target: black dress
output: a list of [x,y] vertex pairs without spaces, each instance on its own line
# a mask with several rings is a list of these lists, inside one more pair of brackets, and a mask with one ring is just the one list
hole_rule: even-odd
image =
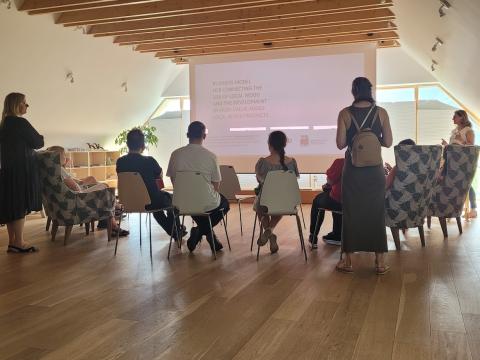
[[41,196],[41,192],[34,149],[38,149],[44,146],[43,136],[38,133],[26,119],[19,117],[11,116],[7,116],[0,127],[0,223],[5,224],[23,218],[32,211],[39,211],[42,209]]
[[[342,178],[342,200],[343,212],[342,235],[342,251],[349,253],[360,251],[381,253],[388,251],[386,234],[385,219],[385,177],[383,165],[364,167],[354,167],[351,162],[350,150],[346,150],[345,160]],[[359,123],[364,119],[370,109],[351,106],[349,110]],[[379,117],[373,127],[369,126],[372,122],[375,115],[373,111],[365,123],[371,128],[381,141],[382,130]],[[357,131],[352,121],[347,133],[347,144],[350,149]]]

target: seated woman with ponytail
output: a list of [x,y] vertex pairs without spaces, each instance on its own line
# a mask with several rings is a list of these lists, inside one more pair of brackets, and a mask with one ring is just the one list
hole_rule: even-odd
[[269,242],[270,244],[270,250],[272,254],[278,252],[277,237],[273,232],[274,228],[279,222],[282,216],[266,216],[264,210],[258,205],[258,201],[262,186],[268,172],[276,170],[292,170],[299,178],[299,172],[295,159],[285,156],[285,149],[287,142],[287,136],[281,131],[275,131],[270,134],[268,140],[270,155],[264,158],[263,157],[259,159],[255,167],[256,178],[259,184],[255,191],[257,195],[255,202],[254,207],[261,222],[264,230],[257,242],[258,246],[262,246]]

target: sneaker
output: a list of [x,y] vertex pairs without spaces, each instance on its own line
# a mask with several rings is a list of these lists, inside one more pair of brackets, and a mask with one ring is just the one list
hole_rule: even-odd
[[279,247],[277,243],[277,237],[275,234],[271,233],[271,234],[269,237],[269,244],[271,253],[273,254],[279,251]]
[[316,249],[318,248],[317,241],[318,243],[318,238],[311,234],[310,233],[309,239],[310,245],[311,243],[311,247],[312,249]]
[[215,246],[215,252],[217,252],[223,249],[223,245],[222,244],[218,239],[215,234],[214,232],[213,235],[213,242],[211,234],[207,234],[206,237],[208,244],[209,242],[210,247],[212,250],[213,252],[213,246]]
[[198,227],[192,227],[190,231],[190,236],[188,240],[187,241],[187,246],[190,252],[193,252],[201,238]]
[[329,240],[325,240],[325,243],[329,245],[340,246],[341,246],[341,240],[331,240],[327,239]]
[[323,240],[340,240],[340,236],[338,236],[332,232],[331,232],[321,238],[323,238]]

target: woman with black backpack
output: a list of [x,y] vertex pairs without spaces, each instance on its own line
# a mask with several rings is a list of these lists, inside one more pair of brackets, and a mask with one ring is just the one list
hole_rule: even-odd
[[385,217],[385,178],[381,153],[381,146],[390,147],[392,143],[392,134],[388,115],[385,109],[377,106],[372,95],[372,85],[367,78],[359,77],[352,82],[352,93],[354,100],[352,105],[340,111],[338,119],[337,136],[336,140],[338,149],[347,148],[342,178],[342,194],[343,214],[342,237],[342,253],[346,256],[338,262],[336,269],[340,272],[353,273],[351,254],[358,251],[375,252],[375,270],[377,274],[385,274],[389,269],[384,260],[384,253],[388,251],[386,236]]

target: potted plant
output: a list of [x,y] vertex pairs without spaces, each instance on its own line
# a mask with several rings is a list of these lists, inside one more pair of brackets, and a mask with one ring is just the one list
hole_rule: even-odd
[[158,138],[155,134],[156,128],[152,126],[146,124],[141,126],[136,126],[130,129],[125,129],[117,136],[115,140],[115,144],[121,146],[120,153],[126,153],[128,149],[126,145],[127,139],[127,135],[129,131],[136,128],[141,130],[144,134],[145,138],[145,143],[148,150],[149,145],[156,146],[158,142]]

